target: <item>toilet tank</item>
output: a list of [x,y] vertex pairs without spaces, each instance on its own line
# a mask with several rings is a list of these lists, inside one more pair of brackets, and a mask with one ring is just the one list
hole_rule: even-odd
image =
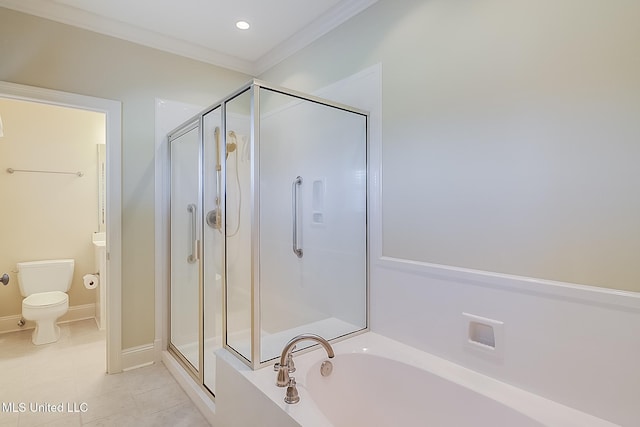
[[17,263],[19,289],[23,297],[36,293],[55,291],[67,292],[70,288],[73,276],[74,266],[74,259],[59,259],[57,260],[47,260],[23,262]]

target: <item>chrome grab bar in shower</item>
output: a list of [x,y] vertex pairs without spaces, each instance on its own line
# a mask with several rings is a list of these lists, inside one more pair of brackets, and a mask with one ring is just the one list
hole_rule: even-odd
[[292,187],[292,206],[293,228],[293,245],[292,245],[294,254],[299,258],[302,258],[303,254],[302,248],[300,248],[298,240],[298,221],[299,217],[298,206],[298,190],[303,182],[302,177],[298,176],[293,182]]
[[197,206],[194,204],[188,204],[187,209],[190,215],[191,229],[191,254],[187,258],[188,263],[195,263],[198,259],[198,249],[197,228]]

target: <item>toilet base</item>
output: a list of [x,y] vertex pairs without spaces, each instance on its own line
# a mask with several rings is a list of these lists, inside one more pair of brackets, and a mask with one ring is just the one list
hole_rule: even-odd
[[60,337],[60,329],[53,319],[50,321],[37,321],[35,330],[32,334],[32,343],[35,345],[41,345],[56,342]]

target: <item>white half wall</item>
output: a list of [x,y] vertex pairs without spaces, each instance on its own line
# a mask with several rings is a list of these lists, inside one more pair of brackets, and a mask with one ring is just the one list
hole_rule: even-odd
[[[371,319],[373,331],[563,404],[624,426],[640,425],[640,412],[637,408],[637,397],[640,393],[640,371],[637,364],[640,359],[640,295],[633,293],[434,265],[398,259],[380,257],[373,266],[371,289]],[[468,344],[468,319],[463,312],[503,322],[502,354],[494,355]]]

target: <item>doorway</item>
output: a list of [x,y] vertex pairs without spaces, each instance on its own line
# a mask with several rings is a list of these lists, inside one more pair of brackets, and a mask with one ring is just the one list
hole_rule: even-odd
[[[24,101],[104,114],[104,140],[106,144],[105,161],[105,188],[104,219],[106,231],[105,247],[106,253],[106,272],[109,279],[106,294],[106,369],[108,373],[116,373],[122,371],[121,352],[121,240],[121,103],[116,101],[4,82],[0,82],[0,98]],[[5,136],[8,131],[7,123],[5,123]],[[42,213],[48,212],[43,206]],[[6,170],[12,165],[4,165]]]

